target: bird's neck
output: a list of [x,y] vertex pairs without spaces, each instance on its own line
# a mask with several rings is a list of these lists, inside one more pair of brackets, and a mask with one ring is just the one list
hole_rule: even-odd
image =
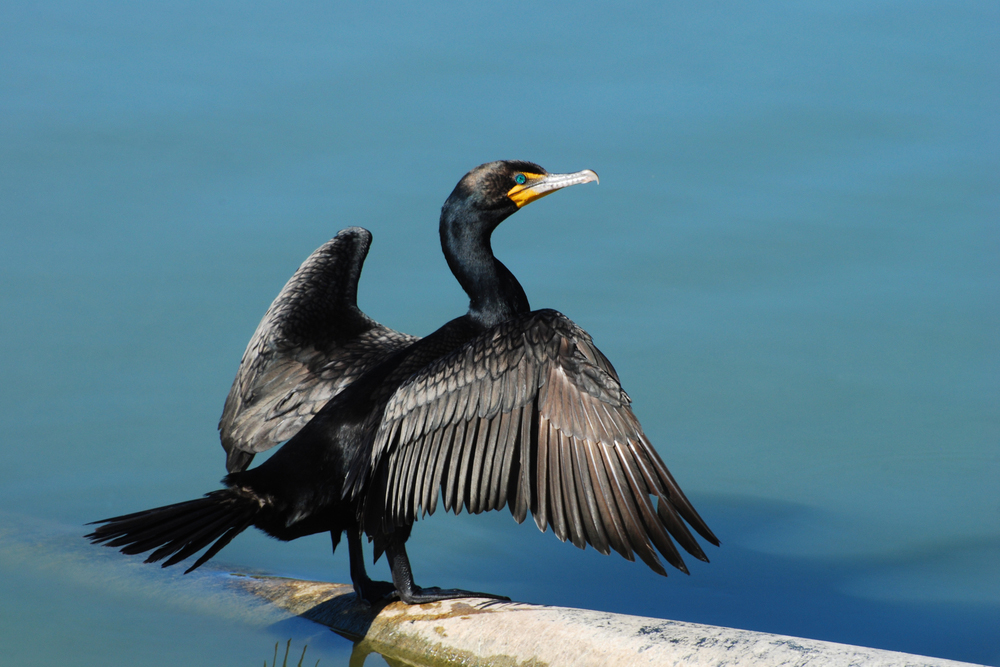
[[530,308],[527,297],[521,285],[507,267],[494,257],[491,257],[492,263],[489,271],[480,273],[474,277],[476,289],[472,291],[462,284],[470,298],[469,316],[486,328],[494,326],[519,314],[528,312]]
[[449,226],[442,221],[442,245],[448,264],[459,283],[470,298],[469,317],[485,328],[492,327],[518,314],[528,312],[530,308],[525,292],[513,274],[494,256],[490,241],[491,229],[465,226]]

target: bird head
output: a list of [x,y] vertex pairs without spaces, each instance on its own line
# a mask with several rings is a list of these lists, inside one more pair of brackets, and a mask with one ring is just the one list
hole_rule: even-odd
[[539,165],[524,161],[495,161],[478,166],[465,175],[459,182],[446,203],[457,204],[461,202],[483,211],[504,210],[509,214],[535,200],[567,186],[589,182],[599,182],[597,174],[590,170],[564,174],[551,174]]
[[466,226],[483,227],[475,231],[489,233],[507,217],[529,203],[568,186],[590,182],[599,182],[597,174],[590,170],[564,174],[551,174],[539,165],[524,161],[495,161],[478,166],[465,175],[456,186],[442,208],[442,231],[446,223],[461,221]]

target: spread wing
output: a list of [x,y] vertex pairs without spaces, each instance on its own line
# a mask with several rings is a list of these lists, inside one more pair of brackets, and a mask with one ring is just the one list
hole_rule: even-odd
[[708,560],[683,521],[716,546],[716,538],[688,501],[640,427],[614,369],[586,332],[556,311],[542,310],[512,319],[484,333],[415,374],[391,397],[372,449],[370,488],[364,518],[366,529],[410,524],[420,511],[434,513],[440,492],[446,511],[477,513],[509,506],[514,518],[521,523],[529,509],[542,532],[551,526],[556,536],[583,549],[587,543],[606,555],[612,548],[631,561],[635,552],[655,571],[666,574],[653,546],[674,566],[687,571],[671,537],[696,558]]
[[230,472],[246,469],[255,453],[266,450],[292,437],[333,397],[366,371],[395,351],[412,343],[416,338],[382,326],[359,310],[356,303],[358,279],[372,239],[371,233],[361,227],[352,227],[343,231],[312,253],[288,281],[267,311],[248,344],[224,408],[219,427],[222,444],[227,453],[227,467]]

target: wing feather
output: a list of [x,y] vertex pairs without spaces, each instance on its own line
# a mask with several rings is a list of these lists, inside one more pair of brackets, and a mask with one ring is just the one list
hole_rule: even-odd
[[488,510],[500,510],[506,505],[506,490],[510,478],[509,467],[513,452],[513,448],[509,443],[512,412],[500,412],[494,451],[494,459],[491,471]]
[[550,516],[550,523],[557,538],[565,542],[569,537],[569,530],[564,506],[564,502],[560,455],[560,432],[547,420],[548,440],[548,496]]
[[447,511],[453,511],[457,514],[460,501],[456,502],[458,474],[458,468],[464,448],[466,426],[467,422],[462,420],[456,423],[454,430],[446,481],[442,484],[446,492],[444,498],[445,502],[444,506]]
[[[656,492],[657,504],[657,513],[663,525],[676,540],[692,555],[704,562],[707,558],[702,550],[679,517],[662,493]],[[648,488],[654,490],[658,488],[650,464],[649,458],[643,449],[641,444],[629,439],[628,446]],[[679,567],[672,559],[670,562],[680,569],[684,570],[683,561]],[[680,556],[674,551],[675,560],[680,561]]]
[[516,522],[520,524],[524,521],[528,510],[537,511],[537,492],[534,485],[535,479],[531,465],[537,446],[537,439],[533,431],[533,424],[537,427],[537,423],[534,419],[537,409],[536,403],[532,402],[524,407],[521,411],[519,434],[515,441],[517,445],[520,465],[520,471],[514,508],[512,513]]
[[528,482],[529,487],[534,489],[536,498],[535,506],[531,508],[537,527],[544,533],[551,522],[548,500],[551,484],[550,480],[551,474],[549,463],[550,458],[549,449],[549,439],[550,431],[547,417],[542,417],[539,419],[536,452],[535,479]]
[[493,472],[502,418],[488,419],[488,433],[484,445],[484,452],[481,469],[478,474],[474,474],[473,479],[478,485],[478,496],[474,506],[474,513],[478,513],[492,509],[491,504],[493,492]]
[[649,539],[642,527],[641,520],[632,495],[632,489],[627,476],[621,467],[615,445],[601,447],[601,453],[610,475],[614,497],[622,517],[629,545],[650,568],[659,573],[664,574],[664,570],[653,550]]
[[481,513],[480,504],[483,468],[486,462],[485,451],[487,444],[490,428],[490,420],[485,417],[479,417],[478,432],[474,447],[471,451],[470,474],[468,485],[469,489],[466,506],[469,513]]
[[558,449],[559,455],[560,481],[562,492],[563,509],[571,542],[579,548],[584,549],[587,542],[580,510],[576,485],[577,479],[574,473],[571,436],[559,431],[558,435],[559,445]]
[[414,507],[415,477],[423,472],[416,460],[421,452],[419,447],[412,447],[413,455],[405,457],[406,463],[403,472],[399,477],[401,483],[397,495],[397,507],[401,510],[404,523],[412,523],[415,515]]
[[[434,464],[434,476],[430,488],[426,491],[428,501],[425,506],[428,514],[433,514],[436,508],[440,488],[443,494],[445,474],[450,459],[450,455],[454,434],[454,424],[448,423],[442,431],[440,447],[440,451]],[[444,509],[448,509],[447,503]]]
[[598,506],[597,499],[598,495],[594,488],[587,460],[588,441],[573,443],[570,452],[573,464],[573,477],[577,480],[578,494],[578,501],[585,507],[581,514],[587,537],[586,542],[594,546],[596,550],[605,555],[609,554],[609,548],[607,536],[602,524],[601,511]]
[[600,493],[595,495],[602,521],[610,546],[625,558],[630,561],[634,560],[634,555],[628,544],[622,522],[616,504],[603,460],[598,449],[603,445],[586,440],[586,451],[588,467]]
[[687,569],[662,525],[656,517],[655,509],[650,499],[651,490],[647,487],[641,474],[640,465],[634,458],[630,449],[626,446],[616,445],[615,449],[622,463],[635,497],[643,521],[647,529],[647,535],[669,562],[686,573]]
[[[401,468],[405,462],[402,457],[396,457],[389,462],[386,472],[387,486],[386,492],[388,498],[397,499],[398,491],[401,485],[399,479],[400,475],[397,473],[397,469]],[[394,507],[399,505],[397,503],[393,503]],[[395,520],[395,516],[392,518]]]
[[430,494],[433,492],[436,497],[437,492],[437,488],[432,486],[432,482],[435,471],[437,467],[437,461],[441,448],[441,441],[444,430],[440,429],[436,429],[431,436],[431,442],[428,452],[428,459],[422,474],[419,478],[419,486],[415,493],[419,505],[423,510],[422,516],[426,514],[427,509],[431,503]]

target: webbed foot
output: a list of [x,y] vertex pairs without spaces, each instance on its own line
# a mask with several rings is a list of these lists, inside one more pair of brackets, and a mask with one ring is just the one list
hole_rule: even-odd
[[423,588],[413,584],[408,590],[398,591],[399,599],[408,604],[423,604],[445,600],[467,598],[481,598],[505,601],[510,601],[509,597],[486,593],[469,591],[458,589],[442,589],[438,587],[431,587]]

